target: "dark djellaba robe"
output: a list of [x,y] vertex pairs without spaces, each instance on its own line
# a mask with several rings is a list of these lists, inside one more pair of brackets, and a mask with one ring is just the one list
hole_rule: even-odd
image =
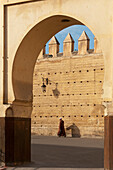
[[59,137],[62,136],[66,137],[66,135],[64,126],[64,122],[65,121],[61,120],[59,125],[59,129],[57,134]]

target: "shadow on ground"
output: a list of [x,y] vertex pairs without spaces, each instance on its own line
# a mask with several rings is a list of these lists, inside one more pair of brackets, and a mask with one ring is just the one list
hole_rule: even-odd
[[[37,168],[53,168],[51,167],[58,168],[103,168],[104,166],[104,149],[100,148],[79,147],[66,146],[62,146],[39,144],[32,144],[32,162],[28,167]],[[22,166],[25,167],[27,168],[27,166]]]

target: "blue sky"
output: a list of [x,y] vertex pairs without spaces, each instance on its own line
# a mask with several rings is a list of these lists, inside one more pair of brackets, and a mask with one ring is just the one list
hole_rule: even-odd
[[[68,27],[67,28],[62,30],[62,31],[59,32],[55,35],[58,40],[60,44],[60,52],[63,52],[63,42],[69,32],[71,34],[75,42],[75,46],[74,49],[78,49],[78,39],[82,33],[84,31],[85,31],[90,39],[90,49],[93,49],[94,47],[94,36],[93,34],[88,27],[79,25],[76,25]],[[48,53],[48,44],[50,40],[49,40],[46,45],[46,53]]]

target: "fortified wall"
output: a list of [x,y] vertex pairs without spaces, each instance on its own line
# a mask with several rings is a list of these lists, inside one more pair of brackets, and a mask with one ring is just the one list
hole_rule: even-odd
[[[78,40],[78,51],[74,51],[74,41],[71,35],[68,34],[63,43],[63,53],[59,53],[59,42],[54,36],[51,40],[49,44],[49,54],[45,54],[45,47],[41,52],[37,60],[34,72],[33,89],[33,95],[34,93],[33,101],[32,124],[32,133],[40,135],[57,135],[58,128],[59,124],[59,117],[62,117],[65,123],[65,127],[67,136],[77,137],[84,136],[89,136],[93,137],[95,136],[100,137],[104,137],[104,109],[102,105],[102,91],[104,76],[104,61],[102,53],[98,49],[98,44],[96,38],[94,38],[94,49],[89,49],[89,45],[90,41],[86,33],[84,31]],[[46,87],[46,91],[44,93],[41,88],[43,84],[43,82]]]

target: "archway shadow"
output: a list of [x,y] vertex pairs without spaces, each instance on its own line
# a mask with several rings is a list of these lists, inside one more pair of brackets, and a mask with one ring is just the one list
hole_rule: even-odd
[[32,147],[32,159],[34,163],[35,161],[37,167],[47,167],[64,168],[103,168],[104,166],[104,149],[102,148],[79,147],[67,146],[46,145],[40,144],[33,144]]
[[[36,168],[104,168],[104,149],[102,148],[83,147],[63,146],[54,145],[36,144],[32,144],[32,163],[22,166],[27,168],[31,167],[35,169]],[[13,168],[16,169],[16,168],[17,167]]]
[[71,129],[71,133],[72,137],[76,137],[80,138],[81,136],[79,128],[75,125],[75,124],[74,122],[73,124],[66,128],[67,131]]

